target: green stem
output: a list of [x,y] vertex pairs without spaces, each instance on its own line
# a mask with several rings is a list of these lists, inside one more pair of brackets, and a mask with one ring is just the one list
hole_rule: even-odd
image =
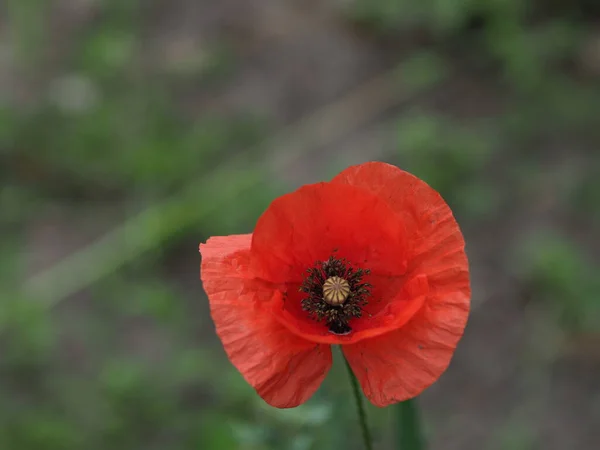
[[398,431],[397,445],[399,450],[425,450],[425,442],[422,434],[421,425],[417,404],[415,399],[410,399],[395,405]]
[[350,365],[344,355],[344,360],[349,376],[351,383],[354,396],[356,402],[360,425],[361,425],[362,435],[366,450],[371,450],[373,449],[371,436],[369,430],[367,422],[366,412],[363,404],[361,390],[358,382],[352,370]]

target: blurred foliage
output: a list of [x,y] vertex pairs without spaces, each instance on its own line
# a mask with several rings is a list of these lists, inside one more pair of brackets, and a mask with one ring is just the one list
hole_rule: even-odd
[[432,186],[440,192],[445,193],[446,200],[455,208],[459,208],[473,219],[477,216],[489,216],[499,204],[498,193],[480,176],[489,164],[491,155],[493,154],[492,139],[483,132],[477,133],[461,124],[430,114],[416,114],[402,117],[398,125],[398,147],[403,164],[408,171],[417,174],[425,180],[429,180]]
[[[237,69],[236,53],[226,38],[203,49],[191,49],[185,58],[165,64],[159,72],[145,71],[142,1],[96,0],[95,18],[76,38],[59,67],[46,50],[48,1],[12,0],[7,3],[13,51],[28,80],[50,77],[36,99],[23,105],[10,96],[0,99],[0,206],[0,290],[0,450],[137,449],[277,449],[358,448],[354,414],[344,374],[336,368],[313,400],[296,410],[280,411],[266,407],[228,362],[218,344],[197,283],[190,293],[181,280],[189,271],[197,274],[196,243],[210,235],[247,232],[270,199],[280,191],[260,144],[271,132],[269,121],[253,114],[191,113],[181,106],[174,87],[181,83],[208,90],[225,82]],[[591,32],[590,17],[599,12],[594,3],[510,0],[356,0],[348,2],[346,18],[373,30],[378,37],[399,39],[416,31],[427,33],[432,43],[401,63],[399,79],[414,91],[441,85],[453,72],[452,57],[457,48],[476,62],[495,69],[510,95],[511,112],[476,121],[464,121],[419,108],[397,118],[393,131],[395,153],[386,158],[424,179],[443,194],[467,231],[504,218],[523,205],[523,186],[530,186],[547,154],[534,144],[549,137],[575,135],[597,150],[599,90],[573,69]],[[19,284],[30,276],[27,260],[34,251],[26,237],[44,223],[47,209],[82,211],[119,203],[129,212],[170,201],[143,218],[144,227],[126,242],[116,242],[99,257],[62,267],[75,275],[73,284],[48,295],[59,298],[62,289],[80,291],[82,295],[53,309],[20,291]],[[533,286],[536,298],[551,305],[557,323],[570,332],[596,331],[600,318],[597,275],[599,261],[567,236],[555,234],[534,237],[513,256],[522,280]],[[571,190],[559,206],[583,223],[600,221],[599,156],[586,153]],[[385,412],[370,407],[371,420],[383,447],[389,439]],[[526,429],[500,440],[500,448],[534,448]],[[109,275],[88,287],[87,272],[100,268]],[[497,166],[511,166],[509,179],[499,176]],[[67,233],[77,234],[77,226],[65,221]],[[182,270],[179,259],[196,265]],[[117,256],[127,249],[131,257]]]
[[525,279],[531,284],[537,296],[550,305],[566,330],[578,332],[595,332],[600,321],[600,302],[598,296],[600,281],[597,276],[597,268],[576,244],[563,237],[548,233],[541,233],[531,239],[523,249],[520,258],[522,268],[527,275]]

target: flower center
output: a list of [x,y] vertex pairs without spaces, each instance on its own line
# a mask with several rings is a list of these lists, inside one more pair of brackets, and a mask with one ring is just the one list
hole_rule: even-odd
[[317,261],[312,268],[307,269],[307,274],[299,291],[307,295],[302,301],[302,309],[308,312],[309,317],[319,322],[324,321],[331,333],[342,335],[349,334],[352,330],[349,322],[353,319],[360,318],[363,313],[363,307],[367,305],[367,299],[371,293],[371,285],[362,281],[363,277],[371,272],[367,269],[356,269],[345,259],[339,259],[332,256],[326,261]]
[[334,276],[329,278],[324,282],[323,287],[323,300],[330,305],[335,306],[343,304],[348,297],[350,290],[350,286],[347,280],[344,279],[337,276]]

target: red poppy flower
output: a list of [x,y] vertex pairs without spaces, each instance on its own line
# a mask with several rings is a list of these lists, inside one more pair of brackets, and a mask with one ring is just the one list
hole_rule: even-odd
[[470,302],[470,284],[463,237],[450,209],[438,193],[416,177],[388,164],[372,162],[347,168],[331,181],[309,185],[276,199],[260,217],[252,234],[211,238],[199,247],[202,255],[201,276],[217,332],[232,363],[265,401],[279,408],[293,407],[305,402],[318,388],[332,365],[331,344],[339,344],[369,400],[379,407],[414,397],[437,380],[447,367],[466,324]]

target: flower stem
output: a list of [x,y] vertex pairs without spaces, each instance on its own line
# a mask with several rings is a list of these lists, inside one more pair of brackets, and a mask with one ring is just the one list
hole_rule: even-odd
[[421,423],[415,398],[401,402],[394,406],[396,415],[398,431],[397,442],[397,448],[400,450],[425,450],[425,444],[421,428]]
[[366,412],[363,405],[362,396],[359,384],[352,370],[350,365],[344,355],[344,360],[349,376],[351,384],[357,407],[358,414],[362,432],[363,439],[365,446],[366,450],[373,450],[372,441],[367,421]]

